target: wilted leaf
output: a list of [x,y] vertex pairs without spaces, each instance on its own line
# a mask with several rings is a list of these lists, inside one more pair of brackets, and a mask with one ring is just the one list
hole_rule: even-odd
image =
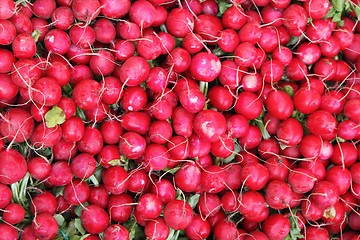
[[58,124],[60,124],[64,123],[66,118],[65,114],[62,109],[56,106],[55,106],[45,114],[45,122],[47,127],[50,128],[54,127]]

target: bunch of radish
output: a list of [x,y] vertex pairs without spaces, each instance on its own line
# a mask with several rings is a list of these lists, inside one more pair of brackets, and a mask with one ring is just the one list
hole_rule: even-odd
[[151,240],[202,239],[233,240],[331,240],[359,240],[360,234],[360,1],[354,0],[75,0],[0,0],[0,240],[48,240],[52,239],[79,240],[118,240],[147,239]]

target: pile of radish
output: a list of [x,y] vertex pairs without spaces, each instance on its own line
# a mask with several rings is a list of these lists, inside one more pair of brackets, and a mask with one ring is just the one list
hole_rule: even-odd
[[62,0],[0,0],[0,240],[47,240],[51,239],[80,240],[118,240],[147,239],[151,240],[202,239],[233,240],[330,240],[360,240],[360,0],[352,0]]

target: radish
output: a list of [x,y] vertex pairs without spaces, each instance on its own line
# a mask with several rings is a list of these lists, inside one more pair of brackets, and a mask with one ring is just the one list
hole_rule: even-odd
[[[30,35],[32,33],[33,29],[32,23],[29,17],[28,17],[23,13],[19,12],[15,14],[9,20],[12,22],[15,27],[17,35],[18,34],[28,34]],[[12,30],[10,29],[9,29],[10,31]]]
[[267,98],[267,103],[266,103],[269,113],[273,115],[275,117],[281,120],[286,119],[290,117],[294,109],[293,101],[289,95],[282,91],[276,90],[272,90],[269,94]]
[[71,205],[77,205],[85,203],[88,200],[90,192],[90,189],[87,183],[79,179],[74,179],[72,182],[66,185],[63,191],[64,200],[70,204]]
[[309,169],[301,168],[296,168],[292,169],[288,176],[288,182],[294,192],[303,194],[309,191],[314,187],[316,180],[312,173]]
[[90,22],[96,18],[99,15],[100,11],[100,2],[97,0],[86,1],[82,0],[74,0],[72,4],[72,10],[76,19],[83,22]]
[[289,146],[293,146],[297,144],[301,141],[303,134],[303,129],[300,123],[300,122],[293,118],[290,118],[283,120],[279,125],[277,132],[277,137],[280,142],[284,144]]
[[32,224],[31,224],[34,236],[39,239],[52,239],[57,234],[58,230],[58,225],[56,219],[52,216],[46,213],[42,214],[36,215],[32,222]]
[[128,12],[131,4],[129,0],[100,0],[101,8],[100,13],[101,11],[101,14],[108,18],[110,18],[115,19],[124,17]]
[[262,228],[263,232],[267,235],[270,240],[282,239],[286,238],[286,237],[290,231],[290,221],[288,218],[281,214],[276,213],[269,216],[262,224]]
[[62,131],[60,126],[58,124],[54,127],[47,127],[45,123],[40,123],[35,129],[30,138],[30,140],[33,146],[38,147],[52,147],[56,145],[60,140],[62,136]]
[[27,171],[27,164],[24,158],[20,153],[13,149],[5,149],[0,152],[0,182],[4,184],[11,184],[17,182],[23,178],[26,175]]
[[191,60],[190,69],[190,71],[195,78],[196,79],[200,81],[209,82],[213,81],[215,78],[219,76],[221,69],[221,63],[218,57],[213,54],[209,53],[201,52],[195,55]]
[[265,204],[265,200],[264,198],[259,192],[255,191],[248,191],[244,193],[239,197],[240,205],[239,210],[240,212],[245,218],[255,222],[260,222],[257,220],[260,220],[259,217],[265,210],[267,208]]
[[10,188],[6,185],[2,183],[0,183],[0,201],[0,208],[2,209],[9,205],[10,202],[12,197],[12,192]]
[[181,166],[179,170],[175,173],[174,177],[174,181],[177,187],[183,191],[188,192],[192,192],[196,190],[200,183],[201,177],[201,168],[194,163],[186,162],[181,165]]
[[223,210],[230,213],[233,212],[238,211],[240,204],[238,200],[240,195],[239,192],[226,191],[222,196],[221,198],[222,206]]
[[191,223],[185,230],[186,235],[188,238],[196,240],[205,239],[210,235],[210,230],[211,232],[210,226],[207,220],[202,219],[200,215],[195,215]]
[[62,6],[55,9],[52,14],[51,19],[55,27],[62,30],[66,30],[70,28],[70,26],[74,23],[75,19],[74,15],[71,8],[64,6]]
[[317,182],[312,190],[311,195],[312,200],[313,199],[314,203],[318,205],[321,209],[326,209],[331,207],[335,205],[335,204],[338,200],[339,196],[339,191],[335,184],[331,182],[327,181],[323,180],[325,181],[321,181]]
[[190,136],[189,141],[189,157],[203,157],[209,154],[211,149],[211,142],[201,139],[197,134],[194,133]]
[[1,2],[0,6],[1,10],[2,14],[1,12],[0,19],[2,20],[11,18],[14,15],[15,11],[15,4],[14,2],[10,0],[6,0],[6,1]]
[[154,7],[150,2],[146,1],[140,1],[132,4],[129,11],[129,16],[131,21],[135,23],[142,29],[144,29],[150,27],[153,23],[155,19],[155,17],[156,11]]
[[117,239],[115,238],[127,240],[129,239],[129,233],[127,229],[123,226],[118,224],[113,224],[106,228],[104,235],[104,240]]
[[88,206],[82,210],[81,215],[81,223],[85,230],[90,233],[93,234],[98,234],[105,231],[108,226],[110,225],[110,221],[108,213],[103,209],[98,206],[94,205],[90,205]]
[[115,69],[115,58],[113,54],[109,51],[105,50],[100,50],[97,52],[91,57],[90,62],[90,68],[94,74],[101,76],[106,76],[111,74]]
[[166,224],[171,228],[175,230],[180,230],[185,229],[191,224],[193,217],[194,214],[192,209],[190,205],[186,202],[181,200],[173,200],[166,204],[166,205],[163,213]]
[[191,12],[184,8],[174,8],[169,14],[166,21],[166,27],[170,34],[176,37],[184,37],[189,33],[193,31],[194,27],[194,18],[191,13]]
[[48,181],[51,185],[56,186],[64,186],[70,183],[72,180],[74,176],[68,163],[64,161],[60,161],[52,164],[51,169],[49,175]]
[[0,131],[1,135],[5,137],[7,140],[15,142],[23,142],[29,138],[33,134],[34,128],[34,121],[31,116],[29,112],[20,108],[15,108],[7,110],[0,121]]
[[25,212],[24,208],[20,205],[15,203],[11,203],[5,208],[4,209],[3,217],[4,221],[10,224],[15,224],[19,223],[23,220],[25,216]]
[[111,167],[104,172],[102,178],[104,185],[109,192],[115,194],[120,194],[126,191],[127,188],[129,184],[127,172],[120,166],[114,166],[116,167]]
[[265,186],[269,179],[269,173],[268,168],[267,168],[263,165],[259,163],[249,163],[245,165],[244,165],[241,172],[241,182],[247,187],[251,190],[255,190],[254,191],[262,189]]
[[235,223],[229,220],[225,220],[227,221],[220,221],[216,226],[214,230],[214,235],[216,239],[222,239],[226,240],[235,239],[237,235],[237,229]]
[[46,33],[44,40],[45,47],[49,52],[56,53],[62,55],[63,55],[68,52],[71,46],[71,43],[69,35],[64,31],[59,29],[53,29]]
[[31,93],[34,100],[36,102],[41,105],[48,106],[53,106],[57,104],[61,98],[61,87],[57,81],[53,78],[47,77],[46,77],[38,79],[33,86],[33,89]]
[[[47,20],[40,18],[31,18],[30,21],[32,25],[33,31],[34,32],[36,33],[35,38],[34,38],[36,42],[41,41],[43,41],[46,35],[50,30],[49,23]],[[30,34],[29,32],[28,34]]]
[[100,207],[105,209],[108,205],[109,197],[110,197],[108,192],[104,186],[103,184],[96,186],[88,186],[90,187],[90,191],[89,196],[87,200],[87,203],[88,201],[90,205],[96,205]]
[[117,222],[122,223],[126,222],[130,217],[132,212],[133,206],[132,207],[133,202],[133,198],[129,195],[125,193],[121,193],[123,194],[115,195],[111,195],[109,199],[107,208],[108,210],[109,215],[112,220]]
[[277,210],[287,208],[288,204],[291,202],[292,198],[292,191],[289,185],[283,181],[281,180],[272,180],[266,185],[265,192],[265,199],[268,205],[272,208]]
[[18,232],[16,228],[11,225],[7,224],[8,223],[0,223],[0,239],[3,239],[14,240],[18,239]]
[[153,239],[164,240],[168,237],[170,232],[169,228],[166,224],[163,218],[159,217],[157,218],[147,222],[145,226],[144,232],[148,239]]
[[13,53],[8,50],[4,49],[0,49],[0,52],[3,57],[2,58],[0,61],[0,66],[1,68],[0,73],[7,73],[11,71],[12,67],[12,66],[16,61],[16,59]]
[[39,214],[47,213],[48,214],[53,215],[56,213],[57,207],[57,201],[55,197],[52,193],[48,192],[43,192],[33,197],[30,205],[30,209],[31,213],[35,216]]
[[257,96],[255,93],[244,91],[239,94],[236,101],[234,108],[235,112],[242,115],[248,120],[252,120],[260,116],[262,109],[262,105],[261,101]]
[[163,205],[160,199],[154,194],[150,193],[146,193],[140,197],[136,206],[135,211],[137,211],[139,215],[140,214],[146,219],[154,219],[160,216],[161,213],[163,208]]

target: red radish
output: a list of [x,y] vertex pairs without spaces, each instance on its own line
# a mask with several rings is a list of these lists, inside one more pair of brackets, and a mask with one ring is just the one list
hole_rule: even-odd
[[45,47],[49,52],[56,53],[62,55],[63,55],[68,52],[71,46],[71,43],[70,38],[66,32],[62,30],[58,29],[53,29],[46,33],[44,40]]
[[62,6],[57,8],[56,8],[52,14],[52,15],[51,19],[55,27],[62,30],[66,30],[70,28],[70,26],[74,23],[75,19],[74,15],[71,9],[72,8],[70,8],[66,6]]
[[2,183],[0,183],[0,208],[2,208],[2,209],[9,205],[10,202],[12,197],[12,192],[10,188],[6,185]]
[[52,62],[49,66],[47,66],[46,72],[46,76],[54,79],[59,82],[60,87],[62,87],[69,83],[71,78],[71,71],[67,65],[61,62],[57,61],[56,62]]
[[[194,130],[197,135],[205,140],[212,142],[214,142],[218,140],[221,135],[225,133],[226,129],[226,121],[222,114],[216,111],[212,110],[204,110],[197,114],[195,118],[194,119]],[[202,123],[207,122],[206,126]]]
[[142,135],[146,134],[150,125],[150,119],[148,115],[146,113],[142,112],[129,112],[124,114],[121,118],[121,127],[122,127],[127,131],[132,131]]
[[34,101],[41,105],[48,106],[53,106],[57,104],[61,98],[61,89],[59,84],[55,79],[48,77],[44,77],[36,81],[33,87],[32,93]]
[[237,229],[235,223],[230,220],[226,220],[224,221],[220,221],[215,227],[214,231],[214,235],[216,239],[222,239],[226,240],[235,239],[237,235]]
[[48,176],[49,173],[51,169],[51,165],[49,161],[46,159],[42,157],[33,157],[35,158],[31,158],[28,162],[28,171],[33,178],[41,180]]
[[128,158],[133,159],[137,159],[141,157],[144,153],[146,148],[146,143],[144,138],[140,135],[134,132],[128,132],[124,134],[123,134],[120,139],[119,146],[121,153]]
[[265,200],[263,196],[258,192],[256,191],[248,191],[244,193],[239,197],[240,205],[239,211],[246,219],[250,219],[255,222],[259,222],[260,219],[258,219],[260,215],[264,212],[267,207],[266,206]]
[[176,37],[184,37],[189,33],[193,31],[194,27],[194,19],[190,11],[189,11],[184,8],[174,8],[169,14],[166,21],[166,27],[170,34]]
[[39,194],[33,197],[32,196],[32,200],[30,204],[30,210],[31,212],[34,216],[45,213],[52,215],[56,214],[57,204],[57,200],[53,194],[49,192],[43,192]]
[[167,167],[168,163],[169,163],[170,155],[167,148],[159,144],[150,144],[152,145],[148,145],[145,151],[144,156],[144,162],[149,169],[156,170],[162,170]]
[[2,20],[11,18],[14,15],[15,11],[15,3],[13,1],[9,0],[5,0],[0,3],[0,7],[2,10],[2,14],[1,12],[0,19]]
[[0,121],[0,131],[1,135],[5,137],[7,140],[17,142],[23,142],[29,138],[33,134],[34,128],[34,121],[31,116],[29,112],[20,108],[12,108],[5,112],[3,116]]
[[65,186],[64,191],[63,189],[63,194],[65,201],[72,205],[77,205],[85,203],[88,200],[90,192],[90,189],[87,183],[79,179],[74,179],[72,182]]
[[194,163],[185,162],[185,163],[181,165],[180,169],[175,173],[174,177],[174,181],[177,187],[178,187],[183,191],[188,192],[192,192],[196,190],[200,183],[201,177],[201,170],[199,166],[198,166]]
[[[171,138],[167,144],[167,146],[169,150],[172,157],[179,160],[186,159],[189,153],[189,144],[188,140],[181,136],[175,136]],[[171,164],[171,162],[168,163]]]
[[316,180],[312,173],[309,169],[301,168],[296,168],[292,169],[288,176],[288,182],[290,185],[293,191],[297,193],[304,193],[308,192],[314,187]]
[[104,240],[116,239],[116,238],[120,239],[129,240],[129,233],[127,229],[123,226],[118,224],[113,224],[106,228],[104,235]]
[[133,205],[133,198],[129,195],[125,193],[120,194],[116,195],[111,195],[109,199],[108,205],[107,207],[109,215],[112,220],[117,222],[122,223],[126,222],[129,218],[131,214],[133,208],[132,203]]
[[52,239],[57,234],[58,230],[58,225],[56,220],[52,215],[46,213],[42,214],[36,215],[32,222],[32,224],[31,224],[34,236],[39,239]]
[[345,116],[351,120],[352,120],[357,123],[360,123],[360,117],[358,116],[360,107],[360,99],[351,99],[345,103],[344,110]]
[[206,193],[201,194],[199,198],[199,202],[197,204],[197,208],[201,216],[206,219],[209,217],[217,215],[217,214],[221,209],[221,200],[219,196],[215,194],[211,194],[204,192]]
[[152,142],[158,144],[164,144],[168,142],[172,135],[172,128],[170,123],[164,120],[154,121],[150,126],[148,132],[149,137]]
[[321,181],[317,182],[312,190],[311,195],[312,200],[313,199],[314,203],[318,205],[320,208],[325,209],[329,208],[335,205],[335,204],[338,200],[339,196],[339,191],[335,184],[331,182],[327,181],[323,180],[325,181]]
[[[121,126],[121,124],[119,121],[113,120],[108,120],[103,122],[100,128],[101,134],[103,135],[103,139],[105,143],[110,144],[116,144],[118,143],[120,138],[118,137],[122,135],[124,131]],[[106,134],[103,133],[107,132],[106,133]]]
[[278,34],[275,28],[271,26],[265,26],[265,27],[261,29],[261,37],[258,41],[259,46],[267,53],[270,53],[275,50],[275,48],[279,46]]
[[279,125],[277,132],[277,137],[280,142],[284,144],[289,146],[293,146],[297,144],[301,141],[303,134],[303,129],[300,123],[300,122],[293,118],[289,118],[287,119],[282,121]]
[[315,158],[319,157],[323,146],[323,141],[320,136],[311,134],[309,134],[304,136],[299,145],[299,149],[302,155],[306,158],[317,159]]
[[171,117],[172,113],[172,107],[170,103],[166,100],[165,99],[157,98],[152,104],[150,108],[151,112],[157,120],[166,120]]
[[186,236],[190,238],[191,239],[197,240],[206,239],[210,234],[210,230],[211,232],[210,226],[207,220],[201,219],[203,218],[199,215],[195,215],[191,223],[185,230]]
[[90,62],[90,68],[94,74],[101,76],[106,76],[111,74],[115,69],[115,58],[113,54],[109,51],[105,50],[100,50],[97,52],[91,57]]
[[193,131],[193,120],[196,114],[188,112],[187,110],[180,106],[175,109],[174,110],[172,114],[172,122],[174,130],[176,134],[185,137],[190,137]]
[[289,185],[283,181],[281,180],[272,180],[266,185],[265,192],[265,199],[267,203],[271,208],[279,210],[279,209],[283,209],[287,208],[292,199],[292,191]]
[[136,206],[136,211],[140,214],[146,219],[153,219],[157,218],[161,214],[163,207],[163,205],[160,199],[154,194],[150,193],[146,193],[140,197],[138,202]]
[[269,173],[268,168],[267,168],[263,165],[259,163],[249,163],[245,165],[244,165],[242,169],[241,176],[241,182],[251,190],[252,190],[256,191],[261,189],[265,186],[269,179]]
[[149,65],[144,58],[137,56],[133,56],[126,60],[124,64],[121,66],[120,73],[120,78],[123,83],[128,86],[136,86],[138,85],[146,79],[149,74],[150,69]]
[[310,226],[305,229],[304,230],[304,234],[303,234],[306,238],[311,239],[316,239],[314,238],[321,240],[328,240],[330,239],[328,231],[324,228],[320,227]]
[[115,39],[116,35],[116,31],[115,27],[110,20],[102,18],[96,21],[93,27],[93,29],[95,33],[95,39],[100,42],[103,43],[109,43],[113,41]]
[[321,96],[320,110],[324,110],[330,113],[335,114],[340,114],[344,109],[345,101],[344,97],[345,97],[341,92],[334,90],[336,91],[332,91],[326,92]]
[[172,200],[165,206],[163,214],[164,215],[164,219],[167,225],[171,228],[175,230],[181,230],[186,228],[191,224],[193,217],[194,214],[192,209],[190,205],[186,202],[181,200]]
[[262,228],[263,232],[267,235],[270,240],[280,240],[286,238],[286,237],[290,231],[290,221],[288,218],[281,214],[276,213],[269,216],[262,224]]
[[50,173],[49,174],[48,182],[52,185],[56,187],[57,186],[63,186],[69,184],[72,180],[74,176],[68,163],[64,161],[60,161],[52,164]]
[[20,153],[13,149],[5,149],[7,150],[2,150],[0,153],[0,182],[4,184],[11,184],[17,182],[23,178],[26,174],[27,170],[27,164],[24,158]]
[[56,4],[55,0],[37,0],[33,3],[32,8],[35,15],[41,18],[48,19],[50,18],[53,12],[56,8]]
[[159,197],[163,203],[164,204],[166,204],[172,200],[175,199],[175,191],[174,187],[172,183],[165,179],[161,179],[157,181],[156,180],[155,184],[151,185],[151,192]]
[[240,205],[239,202],[239,192],[227,191],[221,196],[222,208],[227,212],[234,212],[238,210]]
[[87,25],[83,24],[79,24],[72,26],[70,30],[69,31],[69,35],[72,42],[80,47],[85,49],[90,47],[95,41],[95,32],[93,28]]
[[[32,25],[33,31],[34,32],[35,30],[36,36],[35,34],[35,39],[38,43],[38,41],[43,41],[46,35],[50,30],[49,22],[47,20],[40,18],[31,18],[30,21]],[[30,34],[29,32],[28,34]]]
[[311,43],[308,42],[301,44],[298,48],[296,52],[296,56],[301,60],[307,65],[311,65],[318,61],[321,56],[321,51],[318,45],[314,43]]
[[146,223],[144,232],[146,236],[150,239],[166,240],[170,232],[169,228],[166,224],[163,218],[159,217],[158,218],[151,220],[147,222]]
[[126,191],[127,188],[129,184],[127,172],[120,166],[114,166],[116,167],[111,167],[104,172],[102,177],[104,185],[109,192],[115,194],[120,194]]
[[160,56],[162,53],[162,46],[161,39],[153,34],[152,34],[145,36],[138,41],[136,45],[139,55],[147,60],[153,60]]
[[197,54],[191,59],[190,70],[190,71],[195,78],[200,81],[209,82],[213,81],[215,78],[219,76],[221,69],[221,63],[218,57],[213,54],[209,53],[202,52]]
[[275,90],[271,92],[270,92],[267,98],[267,107],[270,114],[279,119],[282,120],[287,118],[290,117],[294,109],[293,102],[290,96],[284,92],[279,90]]
[[289,162],[286,158],[275,156],[271,156],[273,157],[268,158],[265,163],[264,165],[268,168],[269,172],[269,180],[280,180],[284,181],[288,175],[289,171]]
[[333,154],[330,159],[333,164],[337,165],[342,166],[347,168],[352,166],[356,161],[357,156],[356,147],[350,142],[343,142],[336,144],[333,149]]
[[225,189],[226,174],[225,170],[218,166],[214,165],[213,165],[203,169],[201,176],[201,185],[205,192],[212,193],[217,193]]
[[14,240],[18,239],[18,234],[19,236],[17,229],[11,225],[6,223],[0,223],[0,239]]
[[231,60],[226,60],[221,63],[221,69],[220,73],[218,77],[220,81],[224,86],[224,87],[228,88],[232,90],[237,88],[240,84],[241,79],[244,74],[246,70],[246,68],[244,67],[240,67],[238,64]]
[[297,58],[293,58],[289,65],[286,67],[285,72],[286,76],[291,80],[295,81],[299,81],[304,79],[308,72],[307,68],[304,62]]
[[141,32],[140,27],[136,24],[132,22],[118,22],[116,26],[117,34],[117,35],[126,40],[136,40],[141,36]]
[[72,171],[76,177],[83,179],[85,179],[89,177],[95,172],[96,166],[96,160],[91,155],[86,153],[82,153],[73,158],[70,165],[72,170]]
[[82,210],[81,215],[81,221],[82,225],[86,231],[92,234],[98,234],[105,231],[108,226],[110,225],[110,221],[109,216],[105,210],[95,205],[89,205]]
[[184,38],[182,42],[182,47],[187,50],[190,54],[195,54],[202,50],[204,46],[203,42],[203,38],[198,34],[192,33],[188,33]]
[[240,93],[237,98],[237,100],[234,107],[236,113],[243,115],[246,119],[251,120],[252,120],[260,116],[262,109],[262,105],[261,101],[255,93],[245,91],[245,92]]
[[36,67],[36,62],[30,59],[20,59],[14,64],[13,65],[11,71],[11,78],[12,80],[17,86],[22,87],[27,89],[35,83],[41,76],[41,69]]
[[74,0],[72,4],[72,8],[75,18],[80,21],[85,22],[90,22],[96,18],[99,14],[100,12],[100,2],[97,0],[83,1],[85,0]]
[[89,110],[95,107],[100,100],[100,93],[101,85],[97,82],[94,80],[84,80],[77,84],[74,88],[73,95],[73,99],[77,106],[82,109],[85,110]]
[[36,51],[36,45],[35,41],[32,36],[31,36],[27,34],[20,34],[16,36],[13,41],[12,46],[13,53],[16,58],[31,58],[35,55]]
[[90,205],[96,205],[100,207],[105,209],[108,206],[109,198],[110,197],[108,192],[104,186],[103,184],[96,186],[90,186],[90,191],[89,196],[87,200],[88,201]]
[[16,59],[13,53],[8,50],[4,49],[0,49],[0,52],[2,56],[2,59],[0,61],[0,73],[7,73],[11,71],[12,67],[12,66],[16,61]]
[[[31,34],[33,30],[33,26],[31,21],[24,13],[18,12],[13,16],[9,20],[14,24],[17,34]],[[9,30],[11,30],[10,28]]]
[[60,141],[62,134],[61,126],[57,125],[54,127],[48,128],[45,123],[40,123],[35,129],[33,133],[30,138],[31,143],[36,147],[53,147]]
[[64,140],[65,139],[60,139],[60,140],[57,144],[53,146],[53,152],[54,160],[59,161],[69,161],[71,158],[75,157],[78,151],[78,149],[75,143],[70,143]]
[[128,12],[131,4],[129,0],[100,0],[101,8],[100,13],[101,11],[101,14],[108,18],[116,19],[124,17]]
[[129,12],[129,16],[131,21],[135,23],[142,29],[144,29],[150,27],[153,23],[155,19],[156,11],[154,7],[150,2],[146,1],[139,1],[141,2],[136,2],[131,5]]
[[4,221],[10,224],[15,224],[19,223],[23,220],[25,216],[25,212],[24,208],[20,205],[15,203],[11,203],[4,209],[3,218]]

